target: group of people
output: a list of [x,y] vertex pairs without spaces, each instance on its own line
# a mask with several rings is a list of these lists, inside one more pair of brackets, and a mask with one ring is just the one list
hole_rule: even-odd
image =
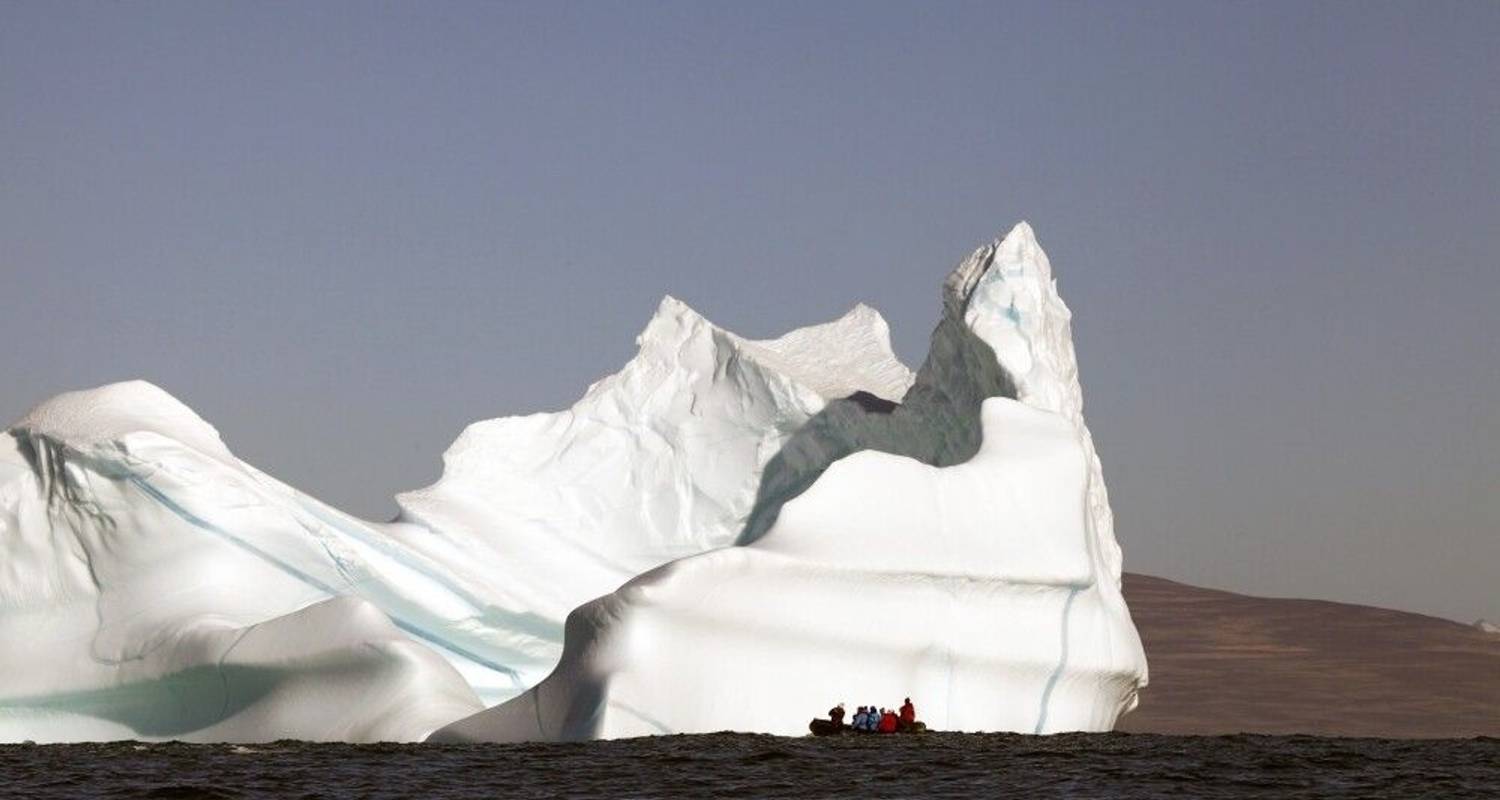
[[[894,710],[872,706],[859,706],[850,723],[849,729],[855,731],[878,733],[897,733],[915,729],[917,723],[914,705],[908,696],[899,710]],[[842,703],[829,710],[829,718],[835,729],[843,728],[846,711]]]

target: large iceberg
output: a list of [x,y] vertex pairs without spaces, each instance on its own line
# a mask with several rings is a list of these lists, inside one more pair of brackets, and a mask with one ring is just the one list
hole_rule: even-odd
[[928,724],[941,729],[1025,731],[1107,730],[1134,705],[1147,676],[1144,655],[1120,590],[1120,557],[1098,461],[1084,419],[1067,309],[1057,294],[1045,255],[1024,223],[962,263],[945,284],[945,313],[926,363],[900,405],[850,401],[831,405],[792,438],[764,472],[759,500],[739,545],[671,562],[578,609],[568,618],[566,650],[555,672],[527,694],[438,731],[436,741],[511,741],[572,739],[742,729],[789,735],[804,732],[808,713],[841,698],[889,703],[908,695],[918,700]]
[[[1066,317],[1042,253],[1025,224],[968,260],[950,278],[931,354],[915,376],[892,355],[885,320],[863,305],[838,320],[758,342],[718,328],[669,296],[640,336],[638,356],[564,412],[492,420],[471,425],[445,454],[441,480],[398,497],[399,518],[379,524],[344,514],[235,459],[212,427],[160,389],[140,381],[60,395],[21,418],[0,444],[0,739],[419,739],[450,722],[441,738],[536,739],[724,729],[794,732],[830,697],[912,694],[935,727],[1029,730],[1107,729],[1145,681],[1144,658],[1119,592],[1119,559],[1098,467],[1083,419]],[[735,699],[757,698],[750,716]]]

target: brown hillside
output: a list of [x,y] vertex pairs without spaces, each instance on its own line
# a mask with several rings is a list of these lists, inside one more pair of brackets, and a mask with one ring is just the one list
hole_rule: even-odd
[[1122,731],[1197,734],[1249,732],[1391,737],[1395,738],[1500,736],[1500,637],[1451,621],[1406,612],[1323,601],[1252,597],[1187,585],[1149,576],[1126,574],[1123,590],[1146,649],[1151,679],[1138,708],[1119,722]]

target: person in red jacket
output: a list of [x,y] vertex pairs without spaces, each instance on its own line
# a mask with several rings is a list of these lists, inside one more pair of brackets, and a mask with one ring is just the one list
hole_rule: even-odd
[[878,733],[896,733],[898,725],[898,718],[897,714],[888,709],[883,709],[878,729]]
[[909,697],[907,697],[900,709],[899,716],[900,725],[903,729],[912,727],[916,721],[914,705]]

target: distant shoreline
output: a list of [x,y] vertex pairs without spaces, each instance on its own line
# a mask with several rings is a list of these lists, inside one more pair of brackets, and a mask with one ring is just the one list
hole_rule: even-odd
[[1123,717],[1117,727],[1121,732],[1210,735],[1245,733],[1410,739],[1500,736],[1500,638],[1469,625],[1415,613],[1327,601],[1254,597],[1187,585],[1145,575],[1125,574],[1124,593],[1147,654],[1150,677],[1138,708]]

